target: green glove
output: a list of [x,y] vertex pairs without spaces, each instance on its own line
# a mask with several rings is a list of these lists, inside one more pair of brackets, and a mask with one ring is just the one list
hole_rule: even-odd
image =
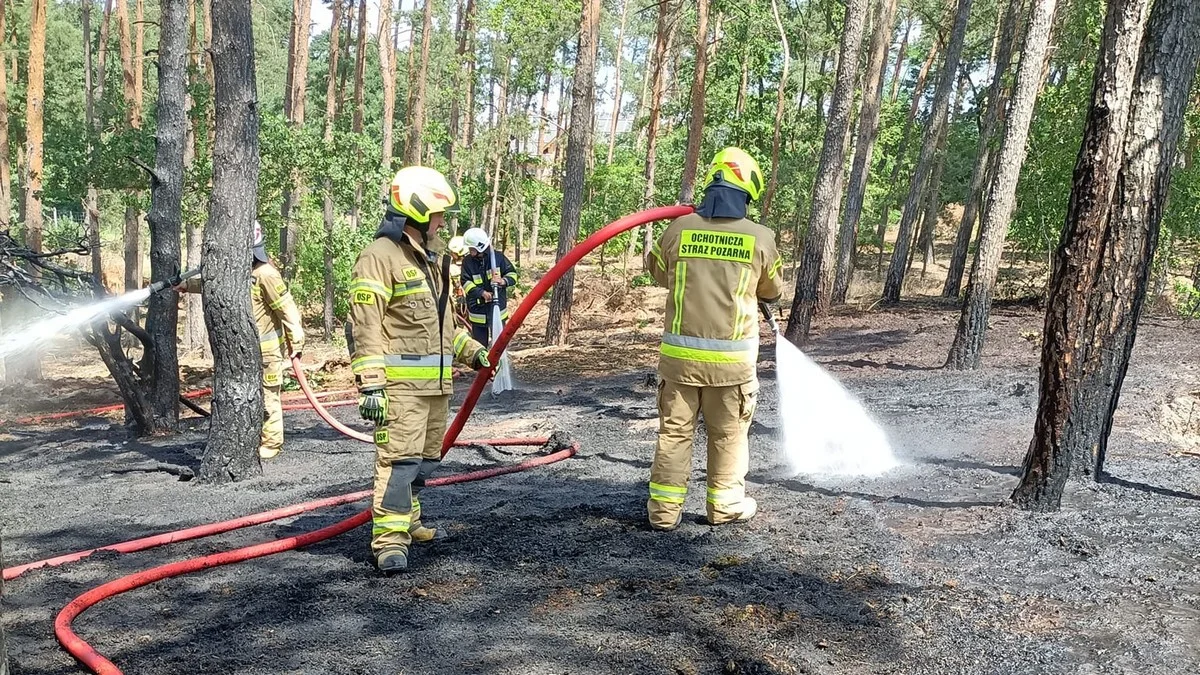
[[492,367],[488,357],[488,350],[485,348],[478,351],[475,357],[475,369],[476,371]]
[[388,400],[384,389],[374,389],[361,392],[358,400],[360,416],[365,420],[372,422],[377,426],[385,425],[388,407]]

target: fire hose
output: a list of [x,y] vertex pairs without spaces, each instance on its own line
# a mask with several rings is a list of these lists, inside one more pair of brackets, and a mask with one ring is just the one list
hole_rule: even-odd
[[[66,650],[90,671],[102,675],[120,675],[120,669],[75,633],[71,624],[80,614],[101,601],[160,580],[305,547],[343,534],[370,521],[372,511],[366,510],[348,519],[306,534],[276,540],[210,555],[169,563],[110,581],[75,598],[57,616],[54,624],[56,637]],[[556,282],[586,255],[613,237],[640,225],[682,216],[693,211],[689,206],[657,207],[629,215],[606,226],[569,251],[535,286],[519,306],[492,347],[488,357],[492,365],[479,372],[468,392],[465,401],[446,432],[442,449],[443,456],[455,445],[489,444],[494,445],[548,445],[551,439],[498,439],[457,443],[457,439],[508,344],[531,310]],[[566,448],[515,465],[492,468],[430,480],[428,486],[463,483],[518,472],[564,460],[576,454],[578,443],[572,443]],[[292,365],[302,388],[318,415],[340,432],[358,440],[370,442],[371,438],[339,423],[316,398],[295,360]],[[244,517],[245,526],[285,517],[269,518],[272,514],[308,506],[313,508],[362,499],[371,493],[362,492]],[[227,521],[191,529],[192,539],[234,529]],[[170,538],[181,533],[166,533],[161,544],[184,540]],[[213,530],[204,535],[205,527]]]

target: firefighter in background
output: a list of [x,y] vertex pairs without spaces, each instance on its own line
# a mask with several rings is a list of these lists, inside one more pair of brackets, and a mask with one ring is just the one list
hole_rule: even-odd
[[381,573],[390,574],[407,569],[410,543],[435,538],[437,531],[423,526],[419,493],[440,462],[452,388],[452,363],[456,361],[477,369],[489,367],[486,349],[461,329],[456,329],[450,312],[450,258],[437,232],[444,223],[444,212],[456,204],[457,195],[442,174],[430,168],[415,166],[402,168],[390,182],[386,213],[372,243],[361,252],[353,268],[350,290],[350,316],[352,343],[352,368],[360,394],[358,407],[363,418],[374,423],[376,451],[373,510],[372,551]]
[[716,154],[707,175],[706,193],[697,211],[672,221],[644,261],[657,283],[669,289],[660,354],[658,399],[660,426],[649,486],[648,517],[653,529],[672,530],[680,524],[692,465],[693,438],[698,416],[702,413],[708,438],[706,519],[712,525],[749,521],[757,511],[756,501],[745,496],[745,476],[748,470],[748,431],[755,408],[757,391],[758,301],[776,302],[782,294],[781,263],[772,231],[746,219],[749,202],[758,199],[764,188],[764,177],[756,161],[739,148],[727,148]]
[[462,236],[469,253],[462,264],[461,281],[466,294],[468,318],[474,340],[489,346],[493,337],[489,333],[493,303],[500,308],[502,321],[509,319],[508,302],[508,289],[516,287],[519,277],[514,267],[504,254],[492,247],[489,235],[481,228],[470,228]]
[[462,263],[468,252],[463,236],[455,236],[450,239],[448,247],[451,257],[450,275],[452,287],[455,320],[457,324],[468,329],[470,325],[467,318],[465,295],[461,279]]
[[[252,313],[258,330],[262,367],[264,417],[259,450],[260,459],[275,458],[282,450],[284,436],[281,391],[285,364],[292,359],[300,356],[305,338],[299,311],[279,271],[275,268],[266,252],[264,238],[260,224],[255,220],[252,253],[253,258],[250,289]],[[176,287],[176,291],[200,293],[202,284],[200,277],[192,277],[182,286]]]

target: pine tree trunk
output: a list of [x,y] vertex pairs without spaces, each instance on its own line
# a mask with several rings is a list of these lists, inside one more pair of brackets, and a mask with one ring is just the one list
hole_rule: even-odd
[[[334,294],[333,243],[335,219],[331,182],[327,179],[324,184],[323,207],[323,216],[325,232],[323,251],[323,323],[324,337],[328,342],[332,337],[333,331],[335,299]],[[329,43],[325,117],[324,122],[323,141],[328,152],[333,152],[334,125],[337,113],[338,98],[336,94],[343,0],[333,0]]]
[[499,217],[500,185],[502,173],[502,163],[508,152],[509,147],[506,120],[508,115],[509,83],[513,60],[511,56],[506,60],[503,74],[499,86],[499,108],[497,112],[497,145],[495,152],[489,205],[484,228],[494,237],[498,229]]
[[973,0],[958,0],[956,13],[942,74],[933,100],[930,126],[926,131],[920,155],[913,173],[908,195],[903,208],[896,245],[885,282],[882,300],[885,304],[895,304],[899,302],[907,267],[906,263],[921,200],[935,160],[938,142],[947,120],[950,99],[957,76]]
[[7,59],[2,56],[7,47],[6,3],[0,0],[0,222],[11,225],[12,221],[11,211],[12,195],[11,170],[10,165],[8,89],[7,80]]
[[[284,100],[284,116],[291,128],[300,129],[304,125],[311,14],[311,0],[293,0],[291,29],[289,35],[289,48]],[[290,279],[295,272],[295,257],[299,234],[296,228],[296,211],[302,198],[303,186],[299,172],[293,172],[291,187],[285,190],[281,210],[282,222],[280,232],[281,261],[284,275]]]
[[[391,0],[383,0],[380,5],[379,16],[379,34],[378,38],[380,65],[383,89],[382,138],[382,165],[387,173],[392,174],[394,112],[395,102],[395,66],[391,40],[388,39],[392,12]],[[384,187],[382,196],[386,196],[386,187]]]
[[841,187],[845,170],[846,143],[858,69],[859,54],[867,11],[867,0],[848,0],[847,4],[834,92],[813,191],[812,204],[801,261],[796,278],[796,290],[785,335],[793,343],[800,344],[807,340],[813,317],[828,306],[832,294],[837,217],[841,200]]
[[[613,161],[623,93],[621,73],[622,73],[624,40],[628,11],[632,0],[621,0],[621,9],[620,22],[614,56],[615,81],[613,106],[609,132],[606,164],[611,165]],[[702,10],[707,17],[707,0],[701,0]],[[701,72],[701,66],[697,63],[697,72]]]
[[205,316],[214,354],[214,390],[209,436],[198,474],[203,481],[225,482],[262,474],[257,452],[262,423],[261,356],[247,288],[250,277],[250,258],[247,254],[257,202],[257,179],[259,168],[257,95],[250,4],[240,0],[212,0],[213,12],[212,58],[214,63],[216,132],[213,154],[213,187],[204,239],[203,295]]
[[[100,132],[96,125],[93,80],[94,73],[91,40],[91,19],[92,3],[88,0],[81,0],[82,48],[84,59],[84,95],[87,138],[85,146],[85,158],[89,164],[94,161],[93,138]],[[98,193],[93,183],[89,180],[83,202],[84,231],[89,249],[94,288],[98,291],[102,286],[102,265],[100,245]],[[5,155],[0,162],[0,222],[8,223],[9,205],[7,163],[7,105],[2,91],[0,91],[0,141],[0,153]],[[4,30],[3,8],[0,8],[0,45],[4,40]],[[0,90],[4,89],[3,59],[0,57]]]
[[[187,0],[161,0],[160,39],[157,55],[158,71],[158,96],[156,110],[156,155],[149,213],[151,281],[168,281],[180,273],[184,147],[187,125],[186,95],[187,89]],[[155,293],[150,297],[146,323],[152,346],[150,407],[154,424],[153,433],[173,432],[178,424],[179,404],[179,376],[177,350],[178,298],[173,292]]]
[[1058,509],[1068,475],[1101,477],[1109,435],[1132,348],[1167,196],[1188,97],[1200,58],[1200,5],[1190,0],[1157,0],[1138,48],[1146,2],[1110,2],[1089,116],[1075,176],[1066,226],[1056,255],[1048,300],[1041,373],[1041,393],[1034,434],[1013,500],[1022,508],[1041,511]]
[[976,162],[968,189],[968,193],[950,261],[948,274],[942,293],[943,297],[959,297],[971,240],[992,163],[993,141],[1001,114],[1007,104],[1004,81],[1011,63],[1018,30],[1019,17],[1023,12],[1024,0],[1009,0],[1000,28],[997,41],[998,49],[993,78],[987,96],[987,109],[980,133]]
[[[771,5],[773,17],[780,36],[783,57],[782,70],[777,92],[772,144],[771,165],[761,211],[761,220],[765,225],[768,221],[771,207],[778,182],[779,170],[779,156],[782,137],[783,118],[790,62],[790,50],[786,32],[779,13],[777,0],[771,0]],[[855,54],[854,67],[857,67],[857,54]],[[849,96],[853,97],[852,90]],[[840,193],[838,199],[840,203]]]
[[450,119],[450,150],[448,157],[450,165],[455,167],[455,172],[462,171],[455,161],[458,145],[466,145],[460,133],[464,117],[468,119],[473,116],[471,90],[474,84],[470,80],[469,60],[473,59],[473,55],[468,54],[468,48],[470,33],[473,29],[474,0],[465,0],[465,5],[461,4],[458,31],[456,36],[457,44],[456,52],[457,64],[455,69],[458,80],[457,85],[460,91],[464,91],[465,101],[461,108],[458,95],[453,96],[451,100]]
[[897,0],[876,0],[876,9],[873,15],[874,27],[863,87],[864,94],[860,109],[858,132],[844,213],[838,237],[838,255],[832,302],[838,305],[845,302],[853,274],[858,229],[869,177],[870,160],[878,133],[883,90],[883,77],[888,65],[887,57],[891,42],[897,5]]
[[[907,150],[920,100],[924,97],[928,74],[939,50],[940,41],[935,41],[918,75],[913,91],[913,97],[906,120],[900,143],[893,154],[893,166],[888,183],[890,193],[897,192],[896,187]],[[893,199],[898,199],[898,195],[894,197],[890,194],[883,204],[877,232],[879,246],[877,268],[882,273],[885,239],[890,219],[890,210],[893,204]],[[879,165],[881,171],[886,164],[887,155],[884,156]]]
[[103,101],[105,97],[105,90],[107,74],[107,60],[112,12],[113,8],[113,0],[105,0],[99,36],[98,53],[98,76],[96,84],[95,97],[97,101]]
[[[709,0],[697,0],[698,18],[695,45],[695,66],[693,80],[691,87],[691,107],[689,115],[689,124],[681,187],[678,202],[682,204],[691,204],[694,200],[696,177],[699,164],[705,118],[705,83],[707,68]],[[614,102],[613,132],[610,137],[609,163],[611,163],[612,143],[615,138],[616,116],[619,106]],[[621,25],[624,26],[624,11]]]
[[423,132],[425,120],[427,74],[429,70],[433,8],[432,0],[425,0],[423,18],[420,61],[415,80],[415,93],[413,97],[412,118],[408,139],[405,150],[405,164],[416,165],[421,163],[423,154]]
[[25,242],[30,249],[37,252],[42,251],[42,236],[43,218],[41,194],[42,190],[44,127],[45,65],[47,12],[47,0],[30,0],[29,58],[27,67],[26,88],[25,129],[26,142],[25,161]]
[[[357,41],[354,74],[352,131],[356,134],[363,134],[364,116],[364,85],[367,39],[367,0],[360,0],[357,22]],[[355,190],[354,202],[351,213],[352,226],[357,229],[361,224],[362,187],[358,186]],[[361,156],[356,157],[361,161]]]
[[934,262],[934,252],[936,229],[941,213],[940,193],[942,178],[946,160],[945,153],[949,128],[949,124],[943,126],[938,142],[934,164],[926,194],[926,199],[918,239],[918,246],[923,253],[922,278],[926,275],[928,266]]
[[897,100],[902,82],[902,72],[903,66],[907,58],[907,53],[912,26],[912,21],[910,17],[905,20],[905,30],[898,48],[896,61],[892,75],[890,98],[891,102]]
[[[563,193],[559,237],[556,260],[561,260],[576,243],[578,235],[583,202],[587,155],[592,151],[592,131],[595,102],[595,74],[600,18],[600,0],[586,0],[582,4],[580,30],[577,45],[577,58],[572,86],[572,106],[566,153],[566,165],[562,180]],[[546,345],[562,345],[566,343],[570,325],[570,314],[573,297],[574,272],[573,268],[560,278],[554,287],[547,322],[545,341]]]
[[540,233],[540,223],[542,208],[542,196],[539,191],[534,200],[533,210],[531,235],[529,245],[529,252],[528,257],[530,264],[535,263],[538,255],[538,244]]
[[975,369],[980,365],[992,299],[1011,216],[1015,207],[1016,191],[1022,165],[1026,156],[1026,146],[1047,53],[1057,0],[1032,0],[1031,14],[1010,112],[998,158],[997,170],[990,189],[981,230],[980,244],[976,254],[954,342],[945,365],[953,369]]
[[[660,3],[656,27],[655,47],[649,67],[649,82],[648,121],[646,129],[647,148],[643,174],[644,184],[640,207],[646,209],[654,202],[658,139],[661,116],[661,108],[666,85],[666,60],[673,38],[671,15],[672,9],[671,0],[665,0]],[[627,260],[632,258],[636,252],[639,231],[636,227],[631,232],[626,256]],[[652,225],[643,226],[643,252],[648,251],[651,244],[645,243],[653,239]]]
[[135,0],[134,45],[133,61],[134,69],[134,92],[132,118],[138,121],[134,128],[140,128],[144,103],[144,84],[145,56],[144,41],[145,31],[144,8],[143,0]]
[[[184,322],[183,349],[186,353],[196,353],[205,358],[212,357],[204,324],[201,296],[194,293],[186,293],[183,298],[185,318]],[[199,78],[206,77],[207,60],[203,58],[197,26],[196,0],[188,0],[189,48],[189,78],[192,87],[197,86]],[[200,266],[202,228],[198,213],[189,213],[185,219],[185,269],[191,270]],[[187,100],[188,118],[187,137],[185,144],[184,169],[185,177],[194,165],[199,145],[195,121],[195,101],[189,93]],[[207,109],[203,114],[207,118]]]

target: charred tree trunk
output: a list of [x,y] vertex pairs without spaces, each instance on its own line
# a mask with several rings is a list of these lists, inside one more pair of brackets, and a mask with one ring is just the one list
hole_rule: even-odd
[[[323,249],[323,320],[324,338],[328,340],[332,338],[334,318],[334,290],[333,245],[335,218],[331,181],[326,179],[323,192],[323,216],[325,231],[325,237]],[[326,99],[323,139],[327,152],[333,152],[334,125],[337,113],[337,77],[339,61],[339,45],[343,4],[342,0],[333,0],[328,59],[329,63],[327,76]]]
[[[566,164],[562,179],[563,195],[558,246],[556,259],[560,261],[575,244],[578,234],[584,194],[585,170],[588,155],[592,148],[591,140],[595,102],[595,73],[600,17],[600,0],[586,0],[582,5],[580,31],[577,46],[577,58],[572,86],[572,107],[566,154]],[[574,269],[562,276],[554,286],[547,323],[545,343],[549,345],[564,345],[566,341],[570,325],[570,314],[573,297]]]
[[1181,132],[1188,96],[1200,59],[1200,4],[1187,0],[1157,0],[1146,26],[1136,76],[1132,76],[1146,2],[1110,2],[1090,113],[1078,163],[1067,222],[1056,256],[1049,294],[1041,373],[1041,398],[1022,478],[1012,497],[1019,507],[1032,510],[1056,510],[1070,472],[1100,477],[1114,415],[1135,337]]
[[247,289],[251,258],[248,254],[257,199],[257,179],[259,168],[258,131],[259,122],[255,76],[254,45],[249,4],[239,0],[213,0],[212,58],[214,63],[216,128],[213,156],[213,183],[209,220],[204,233],[204,310],[214,355],[214,390],[209,436],[199,471],[200,479],[217,483],[238,480],[262,473],[257,451],[262,423],[261,357]]
[[[621,76],[623,61],[624,38],[629,6],[632,0],[621,0],[621,11],[617,42],[615,49],[614,62],[615,75],[614,98],[609,133],[607,153],[607,164],[611,165],[613,161],[623,93]],[[700,2],[705,19],[707,18],[707,0],[702,0]],[[696,73],[702,73],[704,67],[698,60]],[[693,90],[693,105],[695,105],[695,95]],[[685,178],[688,170],[685,164]],[[707,59],[698,55],[697,59]],[[700,96],[703,100],[703,90]],[[703,102],[701,102],[701,111],[703,108]],[[543,103],[543,112],[546,107]],[[539,141],[539,154],[541,144]],[[703,74],[699,78],[703,80]],[[535,213],[539,212],[535,208]],[[536,246],[536,241],[532,244]]]
[[997,171],[990,188],[981,231],[981,237],[954,341],[945,366],[952,369],[974,369],[980,365],[992,297],[1012,213],[1015,206],[1017,184],[1027,151],[1026,147],[1036,101],[1041,86],[1043,68],[1048,49],[1057,0],[1032,0],[1031,13],[1011,108],[998,158]]
[[957,297],[960,293],[972,236],[992,164],[993,141],[1001,115],[1006,105],[1005,87],[1004,82],[1011,63],[1018,30],[1019,17],[1024,7],[1024,0],[1009,0],[999,32],[997,57],[994,76],[988,91],[986,114],[981,128],[976,162],[968,189],[968,193],[950,261],[948,274],[942,293],[942,297]]
[[796,288],[785,336],[794,343],[800,344],[807,340],[813,317],[828,307],[832,294],[837,216],[841,200],[841,189],[845,168],[846,141],[850,123],[850,115],[858,69],[858,61],[867,10],[867,0],[848,0],[836,77],[836,82],[814,186],[812,204],[802,257],[796,279]]
[[[694,199],[696,177],[699,164],[705,117],[705,85],[707,62],[709,0],[697,0],[698,18],[695,45],[695,68],[691,91],[691,106],[681,188],[678,200],[680,204],[691,204]],[[609,163],[611,163],[611,149],[615,133],[616,113],[620,106],[614,104],[613,133],[610,137]]]
[[407,165],[416,165],[421,163],[423,154],[423,133],[425,118],[426,96],[426,82],[430,59],[433,7],[432,0],[426,0],[424,5],[420,60],[415,80],[415,90],[412,109],[411,124],[405,150],[405,160]]
[[927,129],[919,158],[913,173],[908,195],[903,208],[896,244],[884,286],[882,301],[887,304],[899,303],[907,266],[907,259],[922,197],[935,160],[938,142],[947,119],[950,98],[955,84],[973,0],[958,0],[954,24],[948,46],[942,74],[934,97],[929,129]]
[[[184,144],[187,126],[186,93],[187,63],[187,0],[162,0],[158,55],[158,93],[156,123],[156,156],[154,173],[151,179],[151,203],[149,212],[151,273],[152,281],[167,281],[180,273]],[[177,350],[178,299],[173,292],[155,293],[150,297],[146,323],[153,351],[152,368],[146,375],[152,381],[150,400],[155,432],[173,432],[177,426],[179,410],[179,378]]]
[[858,132],[843,219],[838,237],[838,255],[832,302],[840,304],[845,302],[853,273],[858,228],[868,183],[870,162],[878,132],[883,90],[883,75],[888,66],[887,57],[893,31],[897,0],[877,0],[874,16],[874,28],[865,75],[858,127]]
[[[777,93],[772,142],[771,168],[768,174],[767,184],[761,212],[761,219],[764,225],[768,222],[771,207],[778,182],[779,168],[779,156],[782,139],[782,132],[784,109],[791,58],[787,34],[780,16],[777,0],[772,0],[771,4],[773,17],[780,37],[783,57],[783,63]],[[849,96],[853,99],[853,84]],[[854,61],[855,69],[857,64],[857,52]],[[837,199],[840,204],[840,187]],[[857,73],[852,73],[850,77],[856,77]],[[861,36],[861,24],[862,18],[860,22],[859,31]]]

